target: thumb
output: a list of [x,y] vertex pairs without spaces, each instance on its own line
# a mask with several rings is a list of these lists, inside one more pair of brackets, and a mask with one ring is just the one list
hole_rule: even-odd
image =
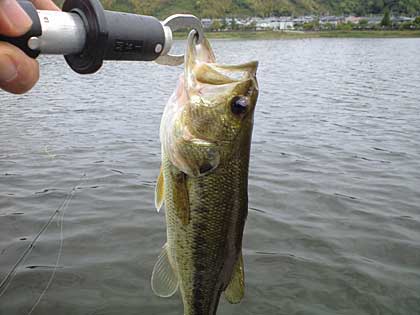
[[39,77],[39,69],[37,61],[28,57],[19,49],[7,43],[0,42],[0,88],[12,93],[19,94],[24,93],[31,89],[37,81]]
[[17,36],[22,35],[28,31],[32,24],[32,21],[26,13],[21,7],[15,0],[0,0],[0,34],[11,36]]

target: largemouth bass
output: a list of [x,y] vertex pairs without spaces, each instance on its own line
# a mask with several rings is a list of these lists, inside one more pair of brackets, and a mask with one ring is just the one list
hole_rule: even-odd
[[248,210],[248,171],[254,111],[258,95],[258,87],[256,79],[257,61],[239,65],[222,65],[217,63],[209,42],[205,39],[201,45],[195,44],[194,36],[190,33],[185,59],[185,72],[180,78],[176,89],[165,108],[161,124],[160,135],[162,146],[162,165],[156,188],[155,204],[158,210],[165,204],[167,232],[167,241],[154,268],[151,281],[153,291],[160,297],[171,297],[179,288],[184,306],[184,315],[215,315],[222,292],[230,303],[239,303],[244,295],[244,270],[241,250],[243,232]]

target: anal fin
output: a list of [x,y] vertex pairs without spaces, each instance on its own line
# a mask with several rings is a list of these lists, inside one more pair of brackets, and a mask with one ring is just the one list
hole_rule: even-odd
[[167,247],[166,243],[161,253],[158,258],[153,270],[151,280],[151,286],[153,291],[157,296],[164,297],[169,297],[173,295],[177,291],[179,284],[177,276],[173,268],[170,264]]
[[235,265],[230,282],[226,289],[224,293],[227,300],[230,304],[235,304],[239,303],[242,299],[244,295],[245,291],[244,273],[243,260],[242,253],[241,253]]

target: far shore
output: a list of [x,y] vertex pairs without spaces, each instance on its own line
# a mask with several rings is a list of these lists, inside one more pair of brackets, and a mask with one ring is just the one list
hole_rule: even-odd
[[[375,30],[359,31],[354,30],[350,31],[310,31],[306,32],[294,31],[233,31],[213,32],[207,31],[206,36],[211,39],[294,39],[317,38],[399,38],[420,37],[420,30]],[[174,38],[178,39],[185,38],[185,34],[180,33],[176,33]]]

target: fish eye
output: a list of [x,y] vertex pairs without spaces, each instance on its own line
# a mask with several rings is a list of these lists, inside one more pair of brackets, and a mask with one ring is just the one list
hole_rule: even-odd
[[237,96],[233,98],[231,102],[231,110],[233,114],[238,115],[244,114],[247,110],[248,104],[248,99],[245,97],[241,96]]

